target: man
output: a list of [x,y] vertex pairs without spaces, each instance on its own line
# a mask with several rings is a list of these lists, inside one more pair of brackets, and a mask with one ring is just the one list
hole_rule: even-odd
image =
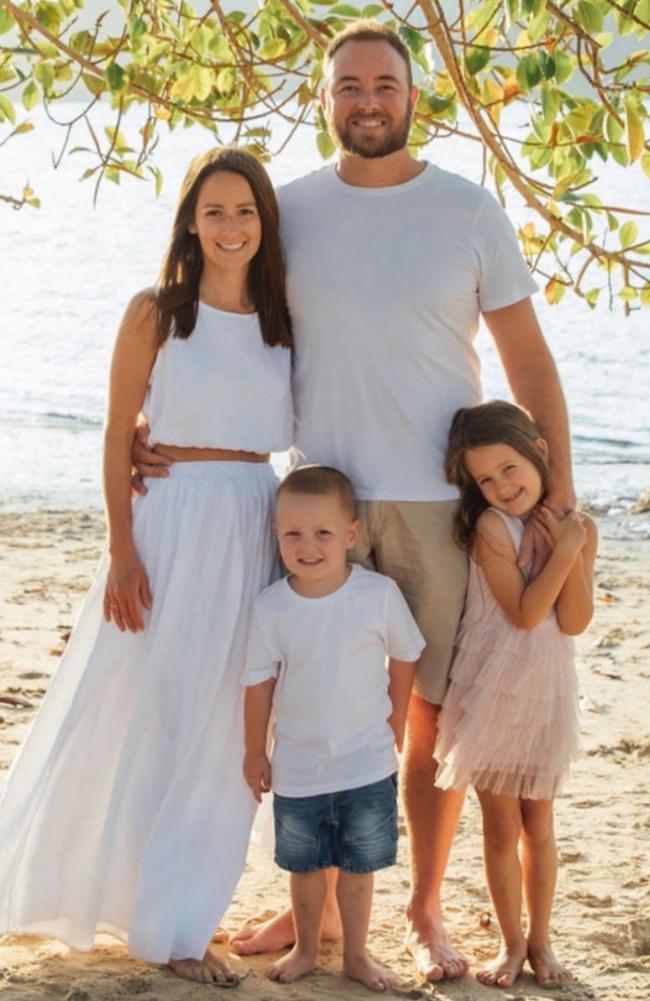
[[[555,366],[542,336],[529,297],[536,288],[519,253],[512,228],[494,199],[480,187],[413,158],[405,147],[418,90],[413,86],[408,52],[398,36],[375,22],[356,22],[332,40],[326,54],[322,101],[330,131],[339,148],[339,162],[287,185],[279,193],[283,236],[288,262],[288,294],[296,346],[295,378],[296,448],[301,461],[337,466],[352,479],[361,502],[363,530],[356,557],[398,582],[427,640],[411,701],[402,779],[411,855],[412,884],[406,942],[421,975],[432,981],[464,975],[468,963],[449,944],[442,920],[440,888],[463,801],[462,793],[434,789],[436,726],[465,592],[466,560],[450,539],[456,492],[445,482],[442,459],[454,410],[480,401],[479,367],[472,344],[481,312],[494,338],[515,399],[530,410],[548,441],[553,463],[549,502],[560,509],[574,507],[566,410]],[[233,947],[242,954],[280,949],[294,939],[291,913],[287,912],[261,926],[246,929],[233,939]],[[336,938],[339,930],[335,906],[331,900],[322,935]]]

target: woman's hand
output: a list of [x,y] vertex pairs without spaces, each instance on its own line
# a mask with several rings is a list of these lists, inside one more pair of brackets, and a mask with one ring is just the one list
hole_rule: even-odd
[[142,608],[151,609],[152,601],[147,574],[138,554],[134,549],[131,553],[111,557],[104,599],[104,617],[107,622],[113,621],[122,632],[126,630],[137,632],[144,629],[145,625]]

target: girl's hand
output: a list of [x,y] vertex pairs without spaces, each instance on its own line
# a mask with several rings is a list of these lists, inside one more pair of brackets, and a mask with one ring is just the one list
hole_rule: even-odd
[[583,518],[578,512],[573,510],[560,517],[548,507],[542,506],[540,510],[543,528],[547,534],[551,546],[554,550],[559,548],[569,552],[578,553],[584,546],[587,540],[587,532]]
[[122,632],[127,629],[136,633],[146,628],[141,608],[151,609],[152,601],[147,574],[135,549],[131,554],[111,557],[104,599],[104,617],[107,622],[113,621]]
[[257,802],[262,803],[262,794],[271,790],[271,766],[266,754],[254,754],[247,752],[244,759],[243,770],[245,779],[252,791]]

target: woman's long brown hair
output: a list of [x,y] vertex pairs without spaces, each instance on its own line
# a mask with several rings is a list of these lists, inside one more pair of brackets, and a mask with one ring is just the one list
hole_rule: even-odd
[[458,410],[453,418],[445,461],[445,471],[448,482],[458,487],[460,491],[460,500],[454,524],[454,537],[459,546],[466,549],[470,548],[474,539],[478,518],[489,505],[466,467],[465,456],[467,450],[502,443],[510,446],[521,455],[533,463],[539,473],[542,484],[542,500],[547,491],[549,466],[546,453],[540,446],[541,435],[535,423],[524,409],[505,401],[495,400],[488,403]]
[[270,346],[292,347],[291,326],[285,291],[285,262],[279,235],[279,215],[277,202],[270,179],[264,168],[253,156],[242,149],[217,148],[200,155],[192,161],[182,184],[168,248],[162,265],[157,291],[159,343],[163,344],[170,335],[184,339],[189,337],[196,323],[199,298],[199,285],[203,267],[203,256],[197,236],[188,231],[194,220],[199,191],[206,179],[218,170],[241,175],[250,185],[260,217],[262,236],[260,248],[250,263],[247,280],[247,291],[258,314],[263,341]]

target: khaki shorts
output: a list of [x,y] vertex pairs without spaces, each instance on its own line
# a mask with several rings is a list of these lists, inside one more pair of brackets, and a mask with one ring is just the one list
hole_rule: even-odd
[[360,501],[358,507],[361,529],[358,543],[349,555],[351,560],[390,577],[398,584],[427,643],[418,665],[414,691],[428,702],[440,706],[446,691],[455,638],[464,603],[467,581],[467,556],[453,541],[452,528],[457,501],[426,502]]

